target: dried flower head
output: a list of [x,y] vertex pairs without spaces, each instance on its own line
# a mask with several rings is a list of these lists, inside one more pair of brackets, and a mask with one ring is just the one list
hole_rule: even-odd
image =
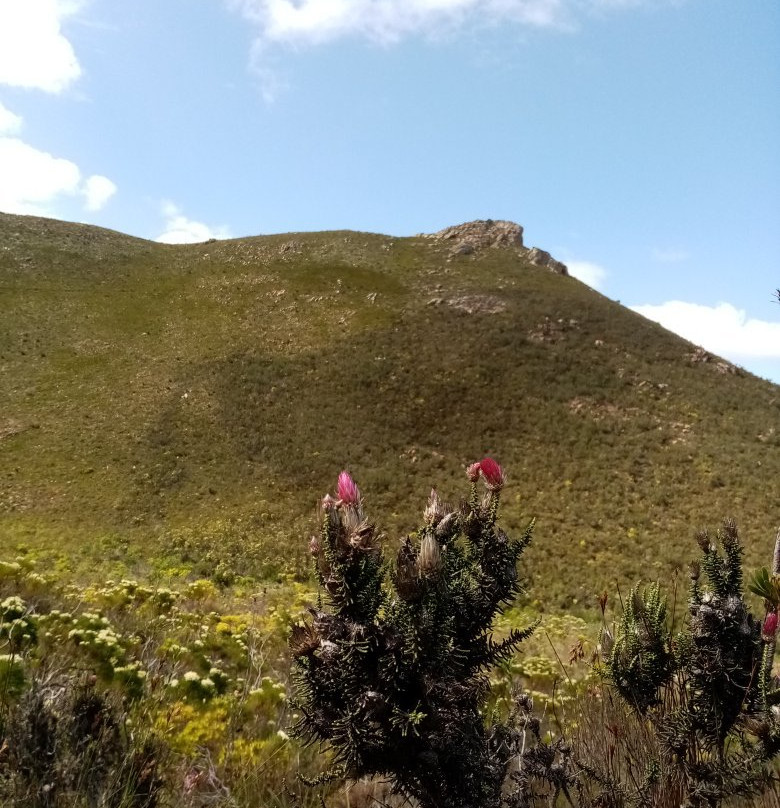
[[338,498],[343,504],[352,505],[357,505],[360,501],[360,492],[358,487],[349,473],[345,470],[340,473],[337,488]]
[[435,534],[437,538],[446,542],[451,539],[458,529],[458,514],[455,512],[448,512],[435,527]]
[[312,556],[318,556],[321,550],[321,545],[320,538],[315,535],[311,535],[309,543],[309,551]]
[[415,554],[408,536],[401,545],[398,552],[394,580],[396,590],[403,601],[415,601],[419,596],[421,591],[417,577],[417,570]]
[[424,518],[427,524],[434,526],[438,525],[447,515],[451,513],[452,508],[440,500],[436,489],[432,489],[430,495],[428,503],[424,511]]
[[606,625],[602,629],[599,639],[599,649],[604,658],[608,658],[611,654],[615,644],[614,635]]
[[467,467],[467,477],[472,483],[476,482],[479,478],[480,472],[480,463],[476,462]]
[[375,526],[366,520],[362,520],[350,533],[348,537],[348,544],[355,549],[372,549],[375,531]]
[[441,550],[438,542],[431,534],[426,534],[421,543],[418,560],[418,567],[420,575],[424,577],[431,577],[436,575],[439,571],[441,567]]
[[361,525],[363,521],[362,511],[353,506],[339,511],[340,520],[343,527],[343,532],[348,535],[357,530]]
[[313,653],[320,646],[320,638],[313,625],[306,623],[299,623],[292,626],[289,643],[293,655],[297,657]]
[[700,548],[706,555],[714,549],[707,531],[703,530],[697,532],[695,536],[696,540]]
[[333,510],[336,505],[336,501],[330,494],[326,494],[323,498],[321,502],[321,506],[323,510],[327,512]]

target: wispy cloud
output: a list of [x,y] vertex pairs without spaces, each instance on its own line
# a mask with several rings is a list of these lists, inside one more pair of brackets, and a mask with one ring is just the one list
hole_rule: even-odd
[[671,263],[680,263],[687,260],[690,256],[687,250],[676,248],[654,248],[652,251],[652,256],[654,260],[660,263],[670,264]]
[[666,0],[225,0],[228,7],[237,11],[258,29],[259,43],[267,45],[271,43],[318,44],[349,36],[357,36],[383,43],[391,43],[410,35],[435,35],[444,30],[467,26],[509,23],[538,28],[570,27],[581,13],[600,12]]
[[161,211],[165,219],[164,232],[156,238],[156,241],[171,244],[204,242],[211,238],[230,238],[230,234],[227,228],[223,226],[213,227],[201,222],[187,218],[182,212],[179,207],[170,201],[162,202]]
[[82,4],[71,0],[1,0],[0,5],[0,84],[29,89],[36,89],[51,93],[60,93],[78,79],[82,71],[72,46],[61,30],[61,24],[64,19],[78,11]]
[[738,362],[750,358],[780,359],[780,322],[772,322],[748,317],[746,312],[728,303],[720,303],[714,307],[680,301],[670,301],[659,305],[648,305],[630,306],[632,310],[658,323],[711,352]]
[[637,6],[678,2],[682,0],[223,0],[227,7],[241,15],[256,31],[251,62],[260,80],[265,100],[274,100],[279,88],[266,89],[267,85],[276,83],[276,70],[269,66],[269,54],[285,46],[295,47],[320,45],[347,38],[358,38],[388,46],[409,37],[441,38],[442,34],[455,35],[460,31],[508,25],[529,29],[576,30],[581,20],[591,15],[604,15]]
[[597,264],[592,262],[566,260],[566,265],[570,275],[576,278],[591,287],[598,290],[602,289],[607,276],[607,270]]
[[0,101],[0,135],[9,135],[18,133],[22,125],[22,118],[8,109]]

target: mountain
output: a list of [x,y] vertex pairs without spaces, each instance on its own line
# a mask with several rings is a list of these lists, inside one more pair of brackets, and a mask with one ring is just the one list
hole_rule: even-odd
[[466,494],[465,465],[489,453],[508,470],[502,519],[510,532],[536,516],[535,543],[526,555],[532,595],[553,608],[579,608],[610,582],[667,577],[692,557],[694,530],[732,515],[741,527],[749,564],[766,563],[780,515],[780,388],[710,355],[577,281],[544,251],[523,247],[522,228],[507,222],[478,222],[408,239],[346,231],[265,236],[177,246],[154,243],[90,226],[4,214],[0,216],[0,532],[5,550],[44,557],[87,578],[130,570],[162,578],[189,570],[224,577],[306,571],[306,539],[316,522],[316,504],[346,466],[362,487],[371,517],[386,529],[390,546],[416,525],[432,484],[453,501]]

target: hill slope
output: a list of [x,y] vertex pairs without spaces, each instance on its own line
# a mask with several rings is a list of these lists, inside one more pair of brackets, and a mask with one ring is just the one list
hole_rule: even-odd
[[178,246],[156,244],[92,227],[0,214],[0,462],[0,528],[5,546],[62,556],[59,563],[98,571],[135,564],[155,575],[188,568],[257,574],[305,568],[305,537],[312,526],[316,502],[343,466],[351,469],[367,495],[371,515],[395,538],[413,526],[433,483],[452,499],[463,493],[463,466],[491,452],[509,469],[503,521],[514,528],[533,514],[538,520],[536,544],[528,554],[533,594],[557,606],[586,601],[609,581],[666,575],[689,557],[693,530],[732,515],[742,526],[750,563],[764,562],[780,513],[780,388],[705,357],[690,344],[569,277],[531,262],[545,259],[507,238],[497,246],[442,237],[397,238],[352,232],[281,235]]

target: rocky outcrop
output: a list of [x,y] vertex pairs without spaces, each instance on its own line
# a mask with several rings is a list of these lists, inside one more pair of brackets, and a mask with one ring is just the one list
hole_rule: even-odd
[[700,347],[696,347],[692,353],[685,355],[691,364],[708,364],[718,372],[724,374],[739,374],[739,369],[734,365],[724,360],[712,355]]
[[523,227],[513,222],[501,220],[497,221],[488,219],[469,222],[460,225],[449,227],[427,236],[436,240],[453,242],[453,251],[462,254],[468,254],[477,250],[490,247],[523,247]]
[[523,227],[511,221],[486,219],[488,220],[477,220],[446,228],[435,233],[421,235],[437,241],[448,242],[451,246],[449,251],[451,257],[471,255],[485,249],[494,248],[507,248],[514,249],[520,257],[535,265],[546,268],[558,274],[569,275],[566,266],[552,257],[549,253],[536,247],[526,248],[523,243]]
[[469,315],[476,314],[496,314],[507,310],[507,302],[495,296],[472,294],[447,298],[443,297],[437,297],[431,298],[428,302],[429,306],[447,305],[451,308],[462,311]]
[[538,266],[544,267],[558,274],[564,275],[568,275],[568,270],[565,264],[553,258],[550,253],[535,247],[526,250],[525,258],[531,263]]

